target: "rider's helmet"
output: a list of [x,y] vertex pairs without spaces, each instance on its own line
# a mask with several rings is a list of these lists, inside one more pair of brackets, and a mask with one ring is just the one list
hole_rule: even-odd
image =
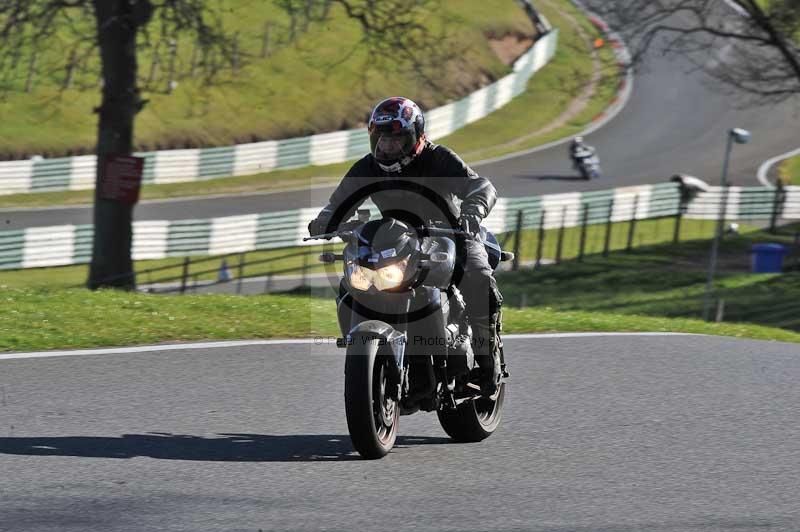
[[570,150],[569,148],[570,153],[574,155],[579,149],[583,147],[583,142],[584,140],[582,136],[577,136],[572,139],[572,140],[570,144]]
[[425,146],[425,124],[422,112],[415,102],[403,97],[393,97],[382,101],[375,106],[368,125],[370,140],[371,152],[375,160],[384,171],[391,172],[399,172],[406,166],[412,162]]

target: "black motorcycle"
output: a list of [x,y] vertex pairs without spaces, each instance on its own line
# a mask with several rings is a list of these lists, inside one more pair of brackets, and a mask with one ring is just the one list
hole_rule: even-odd
[[[500,350],[502,378],[497,392],[490,396],[483,394],[478,383],[480,371],[474,360],[472,331],[467,322],[464,301],[456,286],[461,276],[459,239],[470,238],[469,234],[431,222],[424,227],[412,227],[392,217],[378,220],[347,222],[334,232],[310,237],[305,240],[341,238],[346,244],[343,254],[325,253],[320,256],[321,262],[332,263],[341,260],[345,266],[337,306],[339,323],[345,337],[337,339],[337,347],[346,348],[345,375],[345,408],[349,432],[355,449],[365,458],[381,458],[391,450],[397,437],[399,416],[420,411],[436,411],[442,427],[453,440],[473,443],[485,439],[497,429],[501,418],[507,374],[499,337],[500,319],[496,333]],[[503,260],[512,260],[513,254],[502,251],[494,235],[482,228],[481,234],[494,269]]]
[[579,172],[581,176],[584,180],[589,180],[601,177],[602,173],[600,166],[600,161],[594,149],[587,149],[589,148],[579,150],[572,155],[573,165]]

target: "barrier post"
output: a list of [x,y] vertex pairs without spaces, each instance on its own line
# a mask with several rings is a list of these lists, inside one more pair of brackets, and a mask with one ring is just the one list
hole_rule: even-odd
[[635,230],[637,214],[639,200],[639,196],[637,194],[634,198],[634,202],[632,216],[629,225],[628,237],[627,238],[626,252],[630,252],[632,250],[633,240]]
[[545,219],[546,211],[543,209],[541,213],[539,225],[539,231],[538,235],[537,248],[536,259],[534,267],[536,269],[540,268],[541,264],[543,247],[543,243],[545,236]]
[[685,195],[682,188],[679,201],[678,210],[675,217],[675,223],[673,237],[673,244],[677,244],[680,239],[680,233],[682,218],[687,206]]
[[518,271],[519,269],[520,254],[521,242],[521,234],[523,225],[524,215],[523,210],[519,209],[517,215],[516,228],[514,238],[514,258],[512,262],[512,271]]
[[244,262],[245,252],[241,252],[239,257],[239,261],[237,269],[237,287],[236,291],[237,295],[241,293],[244,274]]
[[612,229],[612,217],[614,202],[613,197],[609,202],[609,206],[608,211],[605,238],[603,251],[602,256],[607,257],[609,253],[610,242]]
[[181,285],[180,292],[181,294],[185,293],[187,282],[189,266],[189,257],[185,257],[184,259],[181,278]]
[[717,306],[715,320],[717,323],[724,322],[724,317],[725,301],[723,298],[719,298],[717,302]]
[[270,272],[271,273],[267,273],[264,289],[264,293],[266,294],[270,292],[272,283],[272,275],[274,275]]
[[583,205],[583,210],[581,228],[580,240],[578,257],[578,261],[582,263],[584,256],[588,221],[589,203]]
[[776,234],[777,223],[779,215],[784,198],[783,182],[779,179],[776,184],[772,207],[769,232],[772,234]]
[[555,263],[558,264],[561,262],[565,224],[565,220],[567,209],[566,204],[562,209],[562,213],[560,226],[558,236]]

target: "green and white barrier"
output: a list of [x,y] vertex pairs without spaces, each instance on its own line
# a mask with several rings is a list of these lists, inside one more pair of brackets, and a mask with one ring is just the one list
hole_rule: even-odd
[[[138,260],[197,255],[215,255],[316,244],[301,241],[307,234],[307,225],[318,213],[321,208],[305,208],[288,211],[232,216],[204,220],[198,219],[167,221],[140,221],[134,223],[133,258]],[[568,193],[499,200],[485,224],[493,232],[500,233],[515,230],[521,212],[523,229],[539,228],[543,221],[545,229],[576,227],[580,225],[650,219],[679,215],[681,208],[679,187],[675,182],[587,192]],[[89,225],[66,225],[0,232],[0,270],[89,263],[91,256],[93,227]],[[730,187],[727,198],[726,218],[730,220],[769,220],[777,206],[778,218],[785,220],[800,220],[800,187],[785,187],[783,200],[776,203],[776,191],[761,187]],[[719,217],[722,189],[713,187],[706,192],[702,192],[685,206],[683,216],[695,219],[715,219]],[[372,205],[373,216],[378,210]]]

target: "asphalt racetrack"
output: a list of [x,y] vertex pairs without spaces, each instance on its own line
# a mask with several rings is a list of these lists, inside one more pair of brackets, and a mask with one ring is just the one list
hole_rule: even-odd
[[478,444],[451,444],[432,413],[402,417],[397,448],[381,461],[363,461],[352,453],[343,410],[343,355],[331,345],[295,344],[23,359],[0,358],[0,521],[1,531],[297,530],[588,531],[627,532],[730,531],[796,531],[800,529],[800,351],[798,345],[703,336],[569,336],[507,339],[511,376],[502,426],[490,439]]

